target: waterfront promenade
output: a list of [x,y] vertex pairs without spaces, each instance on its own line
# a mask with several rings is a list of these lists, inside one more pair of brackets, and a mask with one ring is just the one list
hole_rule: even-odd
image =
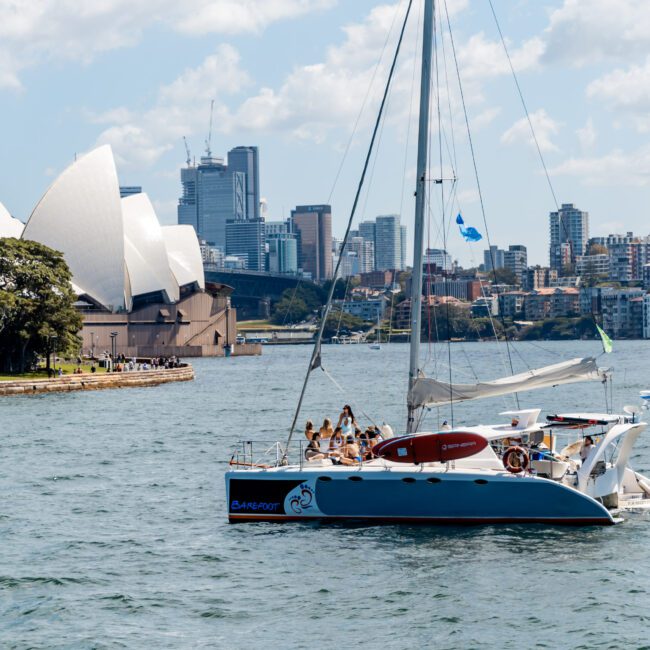
[[85,390],[96,390],[110,388],[137,387],[154,386],[171,382],[190,381],[194,379],[194,370],[191,365],[187,364],[177,368],[109,373],[89,373],[66,375],[52,378],[36,379],[32,378],[0,381],[0,396],[29,395],[56,392],[67,392]]

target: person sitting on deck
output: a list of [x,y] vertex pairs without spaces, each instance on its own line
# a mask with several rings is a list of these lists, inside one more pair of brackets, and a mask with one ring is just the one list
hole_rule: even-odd
[[373,427],[369,427],[364,431],[359,433],[356,437],[357,442],[360,448],[361,455],[365,458],[370,448],[370,436],[374,431]]
[[334,431],[332,424],[331,419],[326,417],[319,431],[322,440],[327,440],[331,439],[332,435],[333,435]]
[[329,455],[336,464],[338,460],[342,454],[342,448],[345,442],[342,433],[341,427],[336,427],[333,434],[329,440]]
[[311,420],[307,420],[305,427],[305,436],[307,440],[311,441],[315,432],[314,433],[313,423]]
[[354,437],[351,435],[346,438],[346,443],[343,449],[343,454],[340,459],[341,463],[345,465],[355,465],[363,460],[362,458],[359,446],[355,441]]
[[322,460],[326,458],[325,454],[322,453],[320,447],[320,436],[318,433],[314,433],[307,446],[304,453],[304,456],[307,461],[311,461]]

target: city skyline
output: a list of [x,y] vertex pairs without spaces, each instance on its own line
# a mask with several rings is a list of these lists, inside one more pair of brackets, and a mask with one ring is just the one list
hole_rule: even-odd
[[[0,46],[0,92],[3,96],[1,115],[10,128],[3,145],[12,155],[1,162],[0,199],[13,215],[26,222],[32,204],[76,155],[107,141],[115,147],[118,170],[126,185],[140,185],[151,197],[163,223],[174,224],[179,168],[186,157],[182,137],[187,136],[193,157],[201,158],[209,126],[210,100],[216,97],[212,149],[220,155],[243,142],[258,143],[263,177],[260,195],[268,200],[270,220],[287,218],[293,205],[331,203],[334,234],[342,234],[367,140],[369,123],[386,69],[385,56],[338,182],[334,183],[357,114],[391,22],[398,22],[405,3],[279,0],[271,10],[263,3],[250,2],[238,12],[228,12],[225,2],[199,3],[191,15],[181,15],[161,1],[149,0],[136,8],[109,1],[103,9],[78,15],[73,9],[46,5],[41,13],[24,16],[19,26],[9,9],[0,9],[5,38]],[[560,203],[571,202],[589,212],[592,237],[633,230],[645,235],[649,147],[643,141],[650,76],[645,58],[647,36],[635,27],[650,20],[650,8],[632,0],[553,1],[543,5],[523,0],[513,7],[495,3]],[[513,241],[527,246],[531,264],[547,264],[548,213],[556,209],[532,150],[519,104],[488,9],[459,0],[450,4],[485,198],[491,244],[504,248]],[[379,153],[391,163],[378,164],[356,222],[396,212],[412,233],[413,155],[405,156],[413,43],[407,42]],[[482,221],[468,160],[459,160],[459,191],[464,215],[480,228]],[[467,266],[480,264],[481,251],[452,238],[449,252]],[[464,145],[462,130],[458,129],[458,145]],[[607,29],[607,49],[601,43]]]

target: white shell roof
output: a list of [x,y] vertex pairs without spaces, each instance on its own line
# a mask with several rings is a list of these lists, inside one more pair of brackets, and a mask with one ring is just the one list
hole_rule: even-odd
[[169,264],[178,284],[182,286],[196,282],[201,289],[205,289],[205,281],[200,246],[193,226],[189,225],[162,226],[162,231],[169,260]]
[[161,228],[153,207],[146,193],[141,193],[122,198],[122,211],[125,246],[125,257],[131,295],[135,296],[161,290],[165,292],[167,301],[174,302],[179,299],[179,287],[171,270]]
[[101,304],[114,311],[131,306],[131,298],[125,278],[125,256],[121,204],[118,179],[111,147],[104,145],[79,158],[56,179],[37,205],[24,229],[23,238],[38,241],[52,248],[62,251],[71,270],[75,284],[80,285]]
[[20,238],[24,228],[24,224],[10,215],[6,208],[0,202],[0,237],[7,237]]

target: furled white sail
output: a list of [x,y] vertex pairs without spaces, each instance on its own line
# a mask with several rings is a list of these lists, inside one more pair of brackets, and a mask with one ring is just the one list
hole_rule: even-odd
[[413,408],[438,405],[497,396],[558,385],[584,381],[605,380],[605,371],[597,367],[596,360],[592,357],[578,358],[495,380],[473,384],[450,384],[423,377],[417,379],[409,396],[409,405]]

